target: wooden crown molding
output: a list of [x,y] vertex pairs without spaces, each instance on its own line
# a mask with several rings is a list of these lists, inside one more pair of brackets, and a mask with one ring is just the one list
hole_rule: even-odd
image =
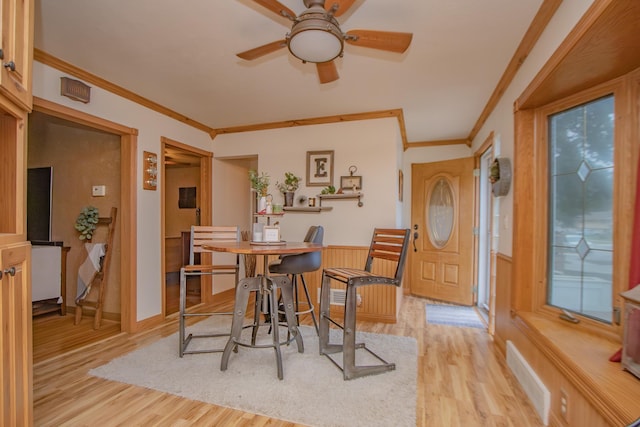
[[408,145],[402,109],[390,109],[377,111],[358,113],[336,115],[302,119],[298,119],[239,126],[213,129],[216,135],[223,134],[246,132],[292,127],[323,124],[352,121],[377,119],[384,118],[396,117],[398,121],[399,125],[404,149],[406,150]]
[[102,78],[79,68],[58,58],[39,49],[34,48],[34,60],[59,70],[84,81],[92,84],[119,96],[134,102],[183,123],[205,132],[213,138],[215,137],[215,131],[210,127],[189,118],[161,105],[121,87]]
[[471,141],[465,138],[466,139],[458,139],[438,140],[415,142],[409,143],[407,148],[404,149],[410,148],[429,147],[448,145],[465,145],[470,146]]
[[544,0],[537,13],[531,23],[492,94],[472,130],[467,138],[469,142],[469,146],[495,108],[514,78],[521,66],[525,61],[544,30],[562,2],[562,0]]

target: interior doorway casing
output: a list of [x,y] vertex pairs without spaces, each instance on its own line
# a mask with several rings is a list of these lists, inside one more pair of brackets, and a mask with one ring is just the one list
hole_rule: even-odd
[[[162,314],[164,318],[167,315],[166,310],[167,299],[165,281],[167,271],[166,260],[166,205],[165,186],[166,184],[165,153],[169,148],[179,150],[185,153],[189,156],[194,156],[200,159],[199,165],[200,173],[199,191],[200,197],[199,205],[200,211],[200,225],[212,225],[212,163],[213,153],[161,136],[161,155],[162,175],[158,181],[159,183],[158,189],[161,193],[161,215],[162,233],[161,237],[162,281],[161,287],[162,291]],[[211,303],[213,300],[212,283],[211,276],[205,275],[201,277],[200,290],[202,303]],[[201,262],[206,263],[211,262],[207,254],[200,254],[203,258]]]
[[136,173],[137,138],[138,130],[128,127],[36,97],[33,97],[33,109],[48,115],[60,118],[92,128],[120,136],[121,168],[120,200],[121,212],[118,220],[121,239],[120,288],[121,296],[120,301],[121,323],[121,329],[126,332],[135,332],[137,328],[137,291],[136,287],[137,227],[136,221],[137,213],[137,201],[135,181]]

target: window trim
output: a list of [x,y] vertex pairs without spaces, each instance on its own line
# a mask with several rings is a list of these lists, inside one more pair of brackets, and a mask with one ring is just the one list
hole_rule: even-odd
[[[554,309],[554,312],[563,309],[549,304],[549,291],[550,241],[550,208],[549,204],[550,198],[550,162],[551,154],[550,149],[551,141],[547,139],[550,134],[549,123],[552,116],[599,100],[609,96],[613,97],[614,129],[613,127],[614,161],[613,197],[612,204],[614,234],[613,232],[612,237],[613,256],[611,293],[612,303],[612,314],[616,306],[615,296],[624,290],[624,288],[617,291],[616,286],[621,281],[616,279],[619,261],[615,257],[616,248],[615,231],[620,228],[615,220],[622,212],[616,203],[615,196],[617,189],[617,178],[622,172],[619,165],[624,160],[620,153],[624,154],[624,141],[619,135],[618,128],[620,124],[617,119],[624,108],[620,108],[617,101],[621,91],[618,84],[614,84],[610,93],[607,85],[602,86],[603,93],[593,97],[591,93],[584,99],[582,93],[566,100],[571,103],[574,99],[578,102],[566,108],[563,106],[559,109],[552,105],[539,109],[539,113],[542,117],[537,123],[540,129],[538,134],[542,135],[544,131],[545,138],[541,141],[540,145],[545,157],[537,159],[540,163],[544,163],[546,173],[544,178],[545,182],[546,209],[545,242],[544,248],[545,254],[545,273],[544,282],[543,305]],[[582,319],[591,319],[600,325],[612,324],[616,321],[615,317],[606,320],[601,320],[567,309]]]
[[[516,112],[516,138],[520,147],[528,141],[531,145],[528,150],[515,149],[517,158],[515,174],[519,189],[529,188],[528,195],[514,200],[514,218],[525,221],[514,230],[514,278],[519,284],[512,296],[513,307],[518,311],[530,311],[556,320],[561,312],[559,308],[547,305],[548,231],[548,120],[549,115],[574,107],[610,94],[615,98],[614,160],[615,164],[613,207],[615,221],[617,225],[613,236],[614,254],[612,307],[622,307],[622,300],[619,293],[627,289],[630,260],[630,240],[635,192],[634,186],[622,183],[635,182],[635,175],[638,144],[633,142],[639,123],[633,100],[638,98],[640,79],[640,69],[629,74],[540,107]],[[581,322],[574,327],[618,339],[622,333],[622,324],[608,324],[578,314]],[[524,229],[528,223],[531,231],[527,233]],[[532,257],[530,261],[522,260],[524,256]],[[530,171],[522,170],[529,167]],[[522,214],[529,211],[529,215]]]

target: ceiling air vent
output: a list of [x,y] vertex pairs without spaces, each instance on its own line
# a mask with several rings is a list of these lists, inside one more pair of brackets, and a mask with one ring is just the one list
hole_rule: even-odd
[[91,87],[87,85],[80,81],[71,79],[66,77],[61,77],[61,95],[68,97],[71,99],[85,103],[89,103],[90,99],[90,91]]

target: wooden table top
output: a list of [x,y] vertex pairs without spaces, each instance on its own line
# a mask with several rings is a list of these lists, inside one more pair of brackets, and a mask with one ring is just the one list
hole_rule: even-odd
[[209,241],[202,244],[203,249],[220,252],[227,252],[241,254],[266,255],[275,255],[305,253],[321,251],[323,247],[322,244],[302,242],[256,243],[251,243],[247,241],[228,242],[223,242]]

